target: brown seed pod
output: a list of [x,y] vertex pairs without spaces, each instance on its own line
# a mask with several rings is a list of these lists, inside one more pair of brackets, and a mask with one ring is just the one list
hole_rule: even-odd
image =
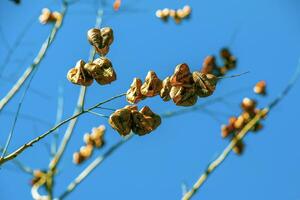
[[103,39],[102,42],[102,47],[109,46],[113,43],[114,37],[113,30],[109,27],[103,27],[105,28],[101,28],[101,35]]
[[92,144],[87,144],[89,145],[83,146],[81,147],[79,152],[81,156],[85,159],[89,158],[92,154],[93,152],[93,148],[94,148]]
[[105,126],[101,125],[101,126],[92,129],[91,137],[93,141],[95,147],[100,148],[105,144],[104,140]]
[[242,107],[243,111],[251,113],[254,113],[255,111],[256,105],[256,101],[252,99],[245,97],[247,98],[244,98],[241,104],[241,109]]
[[83,137],[83,140],[86,145],[90,145],[89,144],[93,145],[94,143],[94,141],[91,135],[92,134],[86,133],[85,133]]
[[162,87],[162,81],[159,79],[154,71],[149,71],[145,79],[145,81],[143,85],[141,87],[141,91],[142,95],[147,97],[151,97],[155,96],[159,94]]
[[50,22],[61,22],[62,17],[61,13],[57,12],[58,11],[52,12],[47,8],[43,8],[40,17],[39,15],[39,20],[41,24],[46,24]]
[[234,127],[235,129],[239,129],[243,128],[246,123],[246,121],[242,115],[240,115],[234,123]]
[[142,94],[141,91],[142,81],[138,78],[134,78],[134,79],[131,85],[129,90],[127,91],[126,98],[129,103],[134,104],[138,103],[141,100],[145,98]]
[[145,114],[143,115],[150,116],[152,119],[152,123],[151,121],[153,128],[153,130],[157,128],[161,123],[161,117],[153,112],[148,106],[144,106],[140,111],[140,113]]
[[195,84],[195,88],[196,94],[197,95],[200,97],[206,97],[212,95],[215,90],[217,82],[217,77],[211,74],[206,74],[199,72],[195,71],[197,72],[193,72],[192,76]]
[[160,96],[163,100],[164,101],[169,101],[171,99],[170,94],[171,89],[172,87],[170,82],[170,78],[169,76],[163,80],[162,84],[162,88],[160,92]]
[[184,16],[184,18],[188,18],[190,15],[192,11],[191,7],[189,5],[185,5],[182,10],[183,10]]
[[184,63],[182,64],[177,65],[174,71],[174,74],[171,76],[170,81],[171,85],[174,86],[179,86],[192,87],[193,83],[193,80],[192,75],[189,68],[187,64]]
[[197,96],[196,96],[194,88],[189,88],[181,86],[173,86],[171,89],[170,93],[170,97],[172,98],[174,103],[179,106],[190,106],[194,105],[197,101]]
[[231,55],[232,57],[230,50],[227,48],[222,48],[220,51],[220,55],[222,59],[229,60],[230,60]]
[[253,89],[256,94],[265,95],[266,95],[266,82],[264,81],[259,81],[255,86]]
[[93,29],[89,29],[87,33],[87,38],[90,44],[96,48],[97,49],[102,49],[104,47],[103,44],[103,39],[101,34],[101,30],[96,28],[91,28]]
[[116,80],[116,74],[113,68],[112,64],[109,59],[108,59],[104,57],[101,57],[96,59],[91,63],[87,63],[84,67],[84,69],[88,72],[90,76],[94,78],[99,84],[104,85],[109,84],[114,81]]
[[217,68],[216,62],[215,61],[215,57],[213,56],[207,56],[204,60],[203,64],[202,65],[201,72],[205,74],[212,73],[213,73],[213,70]]
[[84,157],[78,152],[74,152],[76,153],[73,153],[73,163],[76,164],[80,164],[84,161]]
[[128,108],[124,108],[116,110],[110,117],[109,119],[109,123],[113,129],[115,129],[121,136],[125,136],[129,134],[131,130],[132,126],[132,121],[131,110],[127,107]]
[[245,145],[240,139],[234,147],[233,146],[233,151],[238,155],[242,155],[244,151],[245,147]]
[[88,74],[84,68],[85,62],[83,60],[79,60],[76,64],[76,66],[68,71],[67,75],[67,79],[74,84],[82,85],[84,86],[88,86],[92,84],[93,82],[93,78]]

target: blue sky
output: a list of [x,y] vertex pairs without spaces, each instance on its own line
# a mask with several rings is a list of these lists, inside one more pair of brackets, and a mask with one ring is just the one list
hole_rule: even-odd
[[[170,75],[177,64],[187,62],[192,70],[199,70],[205,56],[218,53],[223,46],[229,46],[238,59],[238,67],[231,74],[250,71],[250,73],[241,77],[223,80],[218,86],[214,95],[206,99],[197,100],[199,105],[216,97],[225,96],[226,101],[209,106],[208,110],[214,112],[214,118],[205,110],[200,110],[164,120],[161,126],[154,132],[144,137],[137,137],[130,141],[108,159],[70,195],[68,199],[129,199],[133,200],[180,199],[182,182],[191,187],[210,161],[229,143],[220,137],[220,125],[227,122],[228,116],[239,114],[239,103],[244,96],[255,97],[259,102],[259,106],[263,107],[280,93],[294,72],[300,56],[300,2],[296,0],[239,0],[182,1],[176,0],[160,1],[156,0],[146,1],[123,0],[124,12],[115,14],[110,7],[112,0],[104,10],[103,25],[112,27],[115,34],[115,40],[107,57],[111,60],[118,75],[118,80],[109,86],[94,85],[88,88],[87,106],[126,91],[134,77],[144,78],[149,70],[155,70],[160,78]],[[241,157],[232,154],[212,176],[195,197],[195,199],[224,199],[263,200],[268,199],[279,200],[283,199],[300,200],[300,162],[298,116],[300,111],[299,102],[299,81],[286,98],[274,109],[263,123],[265,128],[257,134],[249,134],[245,140],[246,146],[245,154]],[[80,88],[66,81],[66,73],[80,59],[87,60],[90,46],[86,39],[86,31],[94,26],[97,7],[94,0],[81,0],[69,8],[64,24],[42,62],[25,99],[9,151],[13,150],[52,127],[55,121],[59,88],[63,88],[64,108],[63,118],[71,117]],[[7,55],[7,48],[3,37],[11,46],[27,24],[31,24],[30,28],[25,34],[19,46],[15,50],[0,82],[0,91],[1,97],[8,91],[12,84],[32,61],[52,27],[39,24],[37,17],[42,8],[47,7],[53,10],[60,10],[60,1],[32,0],[22,2],[19,7],[7,0],[0,0],[0,7],[0,64]],[[107,125],[106,119],[87,114],[80,119],[60,167],[60,171],[55,184],[55,195],[63,192],[68,184],[92,159],[79,167],[72,164],[72,153],[78,149],[82,143],[82,136],[92,128],[101,124]],[[30,176],[19,171],[12,163],[3,166],[0,171],[0,199],[31,199],[29,182]],[[54,139],[51,135],[44,140],[26,151],[18,159],[35,169],[47,168],[50,156],[47,147]],[[193,9],[191,19],[177,25],[172,21],[163,23],[155,17],[155,10],[162,8],[179,8],[188,3]],[[11,127],[17,103],[21,97],[21,91],[0,115],[0,145],[4,145],[8,133]],[[162,102],[158,96],[141,102],[138,107],[148,105],[157,113],[180,109],[171,102]],[[254,95],[251,87],[259,80],[267,80],[269,94],[265,99]],[[107,126],[106,140],[107,144],[104,150],[121,139],[117,133]],[[126,106],[126,99],[119,99],[106,105],[115,108]],[[234,95],[226,95],[230,91],[244,89]],[[103,154],[103,149],[95,152],[94,157]],[[59,135],[62,136],[66,127],[59,128]]]

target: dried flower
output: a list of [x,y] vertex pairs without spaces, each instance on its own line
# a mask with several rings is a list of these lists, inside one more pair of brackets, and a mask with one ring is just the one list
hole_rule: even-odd
[[113,30],[109,27],[103,27],[105,28],[101,28],[101,33],[103,40],[102,46],[104,47],[105,46],[109,46],[113,43],[114,37]]
[[88,86],[92,84],[93,82],[93,78],[86,72],[84,68],[85,62],[83,60],[79,60],[76,64],[76,66],[68,71],[67,78],[68,80],[74,84],[82,85],[84,86]]
[[171,99],[170,94],[171,89],[172,87],[170,82],[170,78],[169,76],[163,80],[162,84],[162,88],[160,92],[160,96],[163,100],[164,101],[169,101]]
[[199,72],[193,72],[192,76],[195,84],[195,90],[196,94],[200,97],[206,97],[212,95],[215,90],[218,78],[212,74],[206,74]]
[[255,86],[253,89],[256,94],[265,95],[266,95],[266,82],[264,81],[259,81]]
[[145,98],[142,94],[141,91],[142,81],[138,78],[134,78],[134,79],[131,85],[129,90],[127,91],[126,98],[128,102],[134,104]]
[[141,87],[141,91],[142,95],[147,97],[151,97],[155,96],[159,94],[162,87],[162,81],[159,79],[154,71],[149,71],[145,79],[145,81],[143,85]]
[[170,96],[175,104],[179,106],[190,106],[194,105],[197,101],[197,97],[195,93],[195,89],[192,87],[174,86],[171,88],[170,95]]
[[131,130],[132,125],[132,121],[131,110],[127,107],[128,108],[124,108],[116,110],[110,117],[109,119],[109,123],[113,129],[115,129],[121,136],[125,136],[129,134]]

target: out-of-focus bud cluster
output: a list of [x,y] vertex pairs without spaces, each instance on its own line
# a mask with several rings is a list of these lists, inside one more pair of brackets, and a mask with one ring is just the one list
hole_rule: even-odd
[[102,148],[104,145],[105,144],[104,139],[105,128],[102,124],[101,126],[92,129],[92,133],[85,133],[83,139],[85,145],[81,147],[79,151],[74,153],[73,156],[73,162],[76,164],[80,164],[84,161],[86,160],[92,155],[94,148]]
[[121,5],[121,0],[115,0],[113,4],[113,7],[114,11],[118,11],[120,9]]
[[216,60],[214,56],[207,56],[204,60],[201,71],[203,73],[208,73],[213,74],[216,76],[221,76],[225,75],[228,71],[233,69],[236,68],[237,61],[236,57],[232,55],[228,48],[222,48],[220,52],[220,57],[221,57],[223,61],[223,65],[219,66],[217,65]]
[[160,10],[160,9],[156,11],[156,16],[161,19],[161,20],[166,21],[170,18],[168,17],[172,17],[177,24],[180,23],[181,23],[182,20],[185,19],[189,18],[191,14],[191,7],[189,5],[185,5],[182,9],[178,9],[176,10],[167,8]]
[[[245,125],[251,121],[261,110],[256,107],[257,104],[255,100],[248,98],[244,98],[242,101],[241,105],[242,113],[237,117],[234,116],[229,118],[228,124],[226,125],[222,125],[221,130],[221,134],[223,138],[232,137],[230,138],[236,137],[237,134],[243,129]],[[237,145],[233,149],[235,153],[240,154],[242,154],[244,149],[244,145],[243,141],[238,141]],[[262,129],[264,127],[263,126],[259,120],[252,128],[251,131],[256,132]],[[266,114],[265,116],[262,117],[266,117]]]
[[261,95],[265,95],[267,94],[266,89],[266,82],[264,81],[260,81],[254,86],[253,91],[257,94]]
[[94,47],[96,51],[99,55],[104,56],[109,52],[110,45],[113,43],[114,37],[113,30],[109,27],[105,27],[100,29],[97,28],[93,28],[89,30],[88,29],[87,36],[88,40],[93,47],[94,45]]
[[156,114],[147,106],[143,107],[139,112],[138,109],[136,105],[132,105],[134,106],[126,106],[123,108],[117,110],[112,114],[111,115],[109,119],[109,123],[113,129],[115,129],[121,136],[125,136],[129,134],[130,134],[131,131],[136,134],[140,136],[146,135],[154,130],[161,124],[161,120],[160,116]]
[[93,62],[85,63],[82,59],[77,62],[75,67],[69,70],[67,74],[67,78],[71,83],[84,86],[90,86],[93,82],[94,79],[101,85],[111,84],[110,83],[116,80],[116,74],[113,67],[111,62],[108,58],[104,57],[96,58]]
[[62,16],[60,12],[54,11],[53,12],[51,11],[47,8],[43,8],[40,17],[39,15],[39,20],[41,24],[53,23],[57,23],[55,24],[60,25],[62,21]]
[[212,95],[215,90],[218,78],[212,74],[205,74],[198,71],[191,73],[189,68],[187,64],[183,63],[176,66],[175,70],[173,75],[167,77],[162,81],[158,78],[155,72],[149,71],[143,84],[140,78],[134,78],[129,90],[127,91],[126,98],[129,103],[135,104],[144,99],[148,97],[153,97],[159,94],[163,101],[168,101],[172,99],[175,104],[179,106],[190,106],[194,105],[197,101],[197,97],[203,98]]

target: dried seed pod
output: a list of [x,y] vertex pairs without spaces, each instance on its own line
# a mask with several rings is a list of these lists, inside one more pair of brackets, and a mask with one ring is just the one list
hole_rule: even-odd
[[62,14],[59,12],[55,11],[50,15],[54,18],[56,25],[60,25],[62,21]]
[[83,137],[83,140],[86,145],[92,144],[91,145],[95,144],[94,143],[94,141],[92,137],[89,133],[85,133]]
[[184,14],[185,19],[186,18],[190,16],[192,10],[190,6],[189,5],[185,5],[182,10],[183,10]]
[[162,81],[159,79],[154,71],[149,71],[145,79],[145,81],[143,85],[141,87],[141,91],[142,95],[147,97],[151,97],[155,96],[159,94],[162,87]]
[[194,88],[189,88],[181,86],[173,86],[171,89],[170,93],[170,97],[172,98],[174,103],[179,106],[190,106],[194,105],[197,101],[197,96],[196,96]]
[[199,72],[195,71],[197,72],[193,72],[192,76],[195,83],[195,88],[196,94],[200,97],[206,97],[212,95],[215,90],[216,85],[218,80],[217,77],[211,74],[206,74]]
[[102,47],[109,46],[113,43],[114,37],[113,30],[109,27],[103,27],[105,28],[101,28],[101,35],[103,39],[102,43]]
[[78,152],[74,152],[76,153],[73,153],[73,163],[76,164],[80,164],[84,161],[84,157]]
[[234,132],[233,126],[227,125],[222,125],[221,128],[221,134],[222,138],[226,138],[227,137],[231,134],[232,134],[233,130]]
[[88,74],[84,68],[85,62],[83,60],[79,60],[76,64],[76,66],[68,71],[67,78],[68,80],[74,84],[82,85],[84,86],[88,86],[92,84],[93,82],[93,78]]
[[91,137],[93,141],[95,147],[100,148],[104,145],[104,140],[105,126],[101,125],[101,126],[92,129]]
[[187,64],[184,63],[182,64],[177,65],[174,71],[174,74],[171,76],[170,81],[171,85],[174,86],[179,86],[192,87],[193,81],[192,75],[189,68]]
[[234,123],[234,127],[235,129],[239,129],[243,128],[246,123],[246,121],[242,115],[241,116],[240,115]]
[[132,121],[131,110],[128,108],[123,108],[118,110],[117,110],[111,115],[109,119],[109,123],[113,129],[115,129],[121,136],[125,136],[129,134],[131,130],[132,126]]
[[256,106],[256,101],[252,99],[248,98],[244,98],[241,104],[241,107],[245,112],[254,113]]
[[162,88],[160,92],[160,96],[163,100],[164,101],[169,101],[171,99],[170,94],[171,89],[172,87],[170,82],[170,78],[169,76],[163,80],[162,84]]
[[83,146],[81,147],[79,152],[81,156],[85,159],[89,158],[92,154],[93,152],[93,145],[91,144],[87,144],[89,145]]
[[245,146],[245,145],[240,139],[233,148],[233,150],[236,154],[240,155],[243,154]]
[[230,60],[230,58],[232,55],[229,49],[227,48],[222,48],[220,51],[220,55],[222,59],[226,60]]
[[130,110],[131,111],[138,111],[138,109],[137,105],[128,105],[123,108],[125,108]]
[[55,17],[54,19],[51,12],[48,8],[43,8],[40,17],[39,15],[39,20],[41,24],[47,24],[49,22],[53,22],[55,21]]
[[185,17],[185,13],[182,9],[178,9],[177,11],[176,9],[176,16],[181,19],[184,19]]
[[141,91],[142,81],[138,78],[134,78],[134,79],[131,85],[129,90],[127,91],[126,98],[129,103],[135,104],[141,100],[145,98],[142,94]]
[[91,63],[87,63],[84,67],[84,69],[88,72],[90,76],[94,78],[99,84],[104,85],[109,84],[114,81],[116,80],[116,74],[113,68],[112,64],[109,59],[108,59],[104,57],[101,57],[96,59]]
[[105,46],[101,49],[96,48],[96,50],[98,53],[99,54],[102,56],[105,56],[109,51],[109,46]]
[[216,62],[215,61],[215,57],[213,56],[208,56],[204,59],[204,63],[203,61],[201,72],[206,74],[211,73],[213,73],[213,70],[217,68]]
[[102,49],[104,47],[103,44],[103,39],[101,34],[101,30],[96,28],[91,28],[93,29],[89,29],[87,33],[87,38],[90,44],[96,48],[96,50],[98,49]]
[[168,17],[170,14],[170,9],[168,8],[164,8],[162,11],[163,18]]
[[265,95],[266,95],[266,82],[264,81],[259,81],[255,86],[253,89],[256,94]]
[[140,113],[141,113],[147,116],[151,117],[151,123],[153,127],[153,130],[157,128],[161,123],[161,117],[153,112],[148,106],[144,106],[140,111]]

